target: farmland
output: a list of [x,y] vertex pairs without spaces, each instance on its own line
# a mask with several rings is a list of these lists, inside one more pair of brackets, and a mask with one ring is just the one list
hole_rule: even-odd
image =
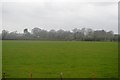
[[6,77],[11,78],[29,78],[31,72],[33,78],[59,78],[61,72],[63,73],[63,77],[66,78],[90,78],[94,76],[94,77],[99,78],[111,78],[117,77],[118,73],[118,46],[117,42],[96,42],[68,41],[24,41],[16,40],[9,41],[11,40],[7,40],[2,42],[3,45],[2,46],[3,51],[2,54],[3,61],[2,65],[3,69],[2,69],[5,74],[6,72]]

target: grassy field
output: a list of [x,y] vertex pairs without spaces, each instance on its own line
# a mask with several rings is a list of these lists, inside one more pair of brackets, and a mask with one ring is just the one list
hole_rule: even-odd
[[64,41],[3,41],[3,66],[3,72],[7,73],[6,74],[6,77],[13,78],[28,78],[30,77],[30,73],[32,73],[33,77],[36,78],[59,78],[61,72],[63,73],[63,77],[66,78],[90,78],[94,77],[99,78],[113,78],[118,77],[118,46],[117,42],[90,42]]
[[2,41],[0,39],[0,80],[2,77]]

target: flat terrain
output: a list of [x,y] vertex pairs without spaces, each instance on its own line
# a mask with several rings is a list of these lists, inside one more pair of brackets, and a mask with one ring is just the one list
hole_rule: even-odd
[[93,77],[100,78],[106,77],[107,78],[111,78],[117,77],[118,73],[118,46],[117,42],[91,42],[69,41],[3,41],[3,47],[2,45],[3,53],[3,72],[7,73],[6,74],[6,77],[13,78],[28,78],[30,77],[30,73],[32,73],[32,76],[36,78],[59,78],[61,72],[63,73],[63,77],[66,78],[89,78]]
[[0,80],[2,77],[2,41],[0,39]]

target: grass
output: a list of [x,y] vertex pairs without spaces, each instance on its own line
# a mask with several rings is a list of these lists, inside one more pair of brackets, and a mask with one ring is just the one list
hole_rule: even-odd
[[118,77],[118,46],[117,42],[91,42],[67,41],[3,41],[3,58],[3,72],[7,73],[6,74],[6,77],[11,78],[29,78],[31,73],[33,74],[33,78],[59,78],[61,72],[63,73],[63,77],[66,78],[89,78],[93,77],[100,78],[114,78]]
[[0,39],[0,80],[2,77],[2,41]]

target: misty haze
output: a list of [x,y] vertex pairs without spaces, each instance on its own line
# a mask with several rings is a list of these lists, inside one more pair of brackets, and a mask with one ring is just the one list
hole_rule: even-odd
[[30,2],[26,0],[26,2],[17,2],[15,1],[11,2],[7,1],[0,3],[0,7],[1,11],[0,14],[2,18],[0,21],[3,24],[0,24],[2,27],[0,35],[0,41],[3,41],[0,43],[2,51],[0,59],[2,60],[2,70],[0,70],[1,78],[5,79],[6,78],[49,78],[47,79],[54,78],[63,80],[65,78],[89,78],[93,79],[102,78],[111,78],[118,79],[118,42],[120,38],[118,31],[118,3],[114,1],[106,2],[98,0],[100,2],[89,2],[86,0],[82,2],[78,0],[43,0],[36,2]]

